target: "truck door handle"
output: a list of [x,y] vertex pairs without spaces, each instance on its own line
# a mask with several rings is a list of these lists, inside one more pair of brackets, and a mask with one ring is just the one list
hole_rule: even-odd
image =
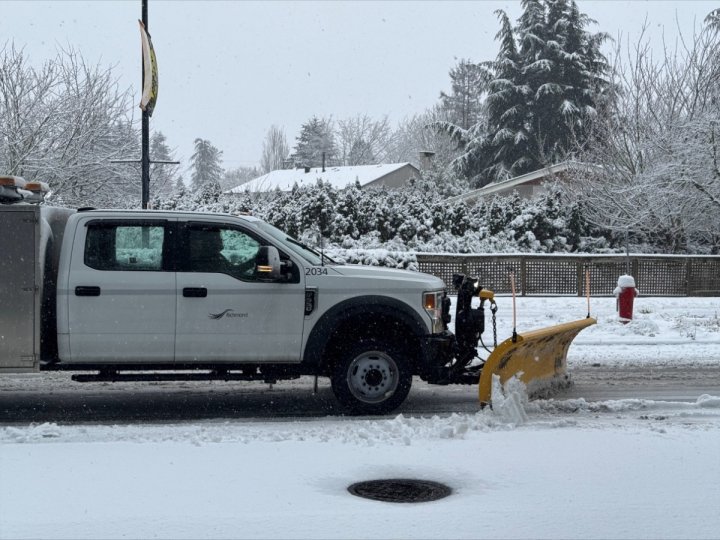
[[101,292],[101,288],[97,286],[77,286],[75,289],[75,296],[83,296],[87,297],[92,296],[100,296]]
[[183,297],[192,298],[203,298],[207,297],[207,289],[203,287],[199,288],[188,287],[183,289]]

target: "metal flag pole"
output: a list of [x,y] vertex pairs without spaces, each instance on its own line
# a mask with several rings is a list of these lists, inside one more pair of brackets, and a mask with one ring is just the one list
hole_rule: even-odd
[[[147,209],[149,202],[150,168],[149,143],[149,125],[150,111],[145,107],[142,111],[142,122],[141,131],[142,135],[141,144],[141,190],[141,205],[142,209]],[[146,32],[149,32],[148,28],[148,0],[141,0],[142,4],[142,21]],[[145,88],[145,56],[143,53],[142,58],[142,88]]]
[[[149,208],[150,190],[150,164],[179,164],[179,161],[157,160],[150,160],[150,145],[149,122],[157,100],[158,82],[157,62],[148,30],[148,0],[141,0],[141,20],[139,21],[141,33],[141,47],[142,94],[140,102],[140,107],[142,111],[141,136],[141,156],[139,162],[141,166],[141,205],[143,209]],[[126,159],[111,160],[111,163],[138,163],[138,160]]]

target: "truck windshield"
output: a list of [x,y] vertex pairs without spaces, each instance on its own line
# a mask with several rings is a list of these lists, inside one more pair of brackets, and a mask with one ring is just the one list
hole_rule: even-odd
[[327,256],[318,252],[318,251],[291,237],[279,229],[263,221],[257,221],[256,223],[259,228],[283,244],[287,248],[307,261],[314,265],[329,264],[339,264]]

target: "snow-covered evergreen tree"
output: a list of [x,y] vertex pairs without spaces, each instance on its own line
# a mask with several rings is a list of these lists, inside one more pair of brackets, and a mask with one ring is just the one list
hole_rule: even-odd
[[[500,43],[500,50],[496,59],[492,65],[494,76],[489,84],[490,90],[487,100],[489,133],[485,143],[488,159],[483,165],[481,184],[518,175],[533,169],[535,164],[532,158],[528,97],[531,90],[527,84],[527,72],[524,68],[524,62],[517,48],[514,32],[508,17],[503,11],[497,11],[501,23],[501,28],[496,37]],[[529,42],[527,35],[522,43]]]
[[341,243],[347,236],[356,241],[360,236],[360,231],[357,224],[360,220],[360,201],[362,197],[362,191],[354,185],[337,194],[336,211],[334,216],[333,231],[333,240]]
[[176,181],[174,188],[174,192],[172,193],[179,194],[184,194],[186,191],[186,186],[183,178],[182,175],[178,175]]
[[580,12],[573,0],[522,0],[523,13],[514,28],[504,10],[498,11],[501,27],[496,37],[501,47],[495,61],[480,64],[491,76],[487,86],[489,92],[486,100],[487,120],[467,128],[451,122],[437,122],[432,125],[458,143],[464,152],[453,162],[456,171],[474,180],[479,185],[538,169],[565,159],[568,153],[586,143],[591,122],[595,118],[599,100],[608,86],[607,77],[608,65],[599,48],[607,36],[601,33],[591,34],[584,28],[593,21]]
[[322,165],[323,155],[324,153],[326,166],[335,165],[337,161],[337,150],[332,119],[313,116],[310,120],[302,125],[300,133],[296,139],[296,143],[292,157],[296,166],[301,167],[319,167]]
[[221,162],[222,151],[218,150],[209,140],[198,138],[194,140],[195,148],[194,152],[191,158],[191,181],[193,190],[197,193],[202,193],[205,198],[209,200],[217,200],[217,197],[221,191],[221,180],[223,173]]
[[333,233],[332,227],[334,222],[336,191],[319,179],[316,184],[305,190],[302,190],[299,204],[300,212],[300,221],[299,225],[301,231],[311,231],[316,232],[324,238],[329,238]]
[[451,89],[449,93],[441,92],[440,97],[442,106],[448,113],[448,119],[456,125],[464,129],[468,129],[483,120],[483,102],[489,80],[489,73],[484,67],[467,59],[460,59],[455,67],[450,70]]
[[717,31],[720,31],[720,8],[719,8],[712,11],[706,16],[705,21],[709,28],[711,28]]
[[[520,44],[518,64],[521,68],[513,80],[517,86],[522,87],[526,98],[523,121],[528,139],[526,158],[522,165],[513,168],[513,174],[534,170],[560,161],[574,148],[585,143],[589,125],[596,116],[597,103],[608,86],[607,75],[609,65],[599,49],[608,36],[602,33],[592,34],[584,29],[593,21],[580,12],[574,0],[522,0],[523,12],[515,29]],[[506,31],[500,34],[505,39]]]
[[553,0],[547,2],[544,39],[539,57],[526,58],[526,80],[535,98],[530,103],[530,115],[536,148],[537,164],[543,166],[558,162],[577,144],[583,145],[587,137],[588,125],[596,117],[597,101],[609,84],[605,78],[608,70],[607,63],[600,51],[600,46],[607,36],[603,34],[590,34],[583,29],[593,21],[580,12],[575,1]]

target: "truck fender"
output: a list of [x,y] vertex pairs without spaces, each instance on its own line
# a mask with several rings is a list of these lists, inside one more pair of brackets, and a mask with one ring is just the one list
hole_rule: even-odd
[[[376,295],[367,295],[348,299],[334,306],[322,315],[316,323],[310,333],[304,350],[303,359],[304,365],[322,369],[327,345],[337,336],[336,332],[353,319],[361,319],[370,323],[375,319],[393,319],[402,325],[404,329],[419,340],[429,332],[426,325],[418,313],[402,301],[388,297]],[[358,327],[357,337],[364,333],[373,336],[373,330],[369,324]],[[387,338],[389,328],[383,327],[376,330],[375,335]]]

